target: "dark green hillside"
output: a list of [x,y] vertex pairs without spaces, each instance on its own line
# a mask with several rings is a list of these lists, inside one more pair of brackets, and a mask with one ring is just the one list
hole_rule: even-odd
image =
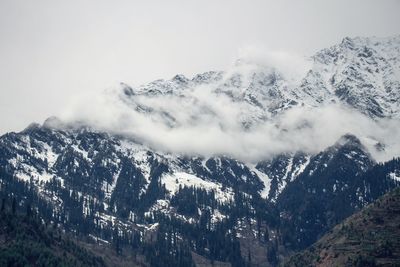
[[338,225],[316,243],[303,252],[293,256],[288,260],[284,266],[361,266],[365,267],[372,266],[400,266],[400,189],[398,188],[384,196]]
[[0,266],[105,266],[102,259],[97,257],[67,238],[53,226],[46,226],[40,222],[38,218],[28,209],[25,215],[16,214],[15,209],[16,205],[15,201],[11,201],[9,207],[6,206],[6,201],[2,200],[0,215]]

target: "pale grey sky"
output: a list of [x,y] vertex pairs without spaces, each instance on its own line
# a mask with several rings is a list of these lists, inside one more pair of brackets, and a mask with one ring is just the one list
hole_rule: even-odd
[[161,78],[170,78],[178,72],[189,76],[204,71],[226,68],[238,55],[238,51],[249,46],[256,46],[264,49],[289,51],[295,53],[309,55],[319,49],[338,43],[344,36],[385,36],[400,34],[400,0],[375,0],[330,0],[257,1],[213,0],[192,1],[188,0],[153,1],[59,0],[0,0],[0,134],[10,131],[19,131],[33,121],[40,122],[52,115],[56,115],[63,111],[74,96],[85,91],[99,91],[122,82],[135,85]]

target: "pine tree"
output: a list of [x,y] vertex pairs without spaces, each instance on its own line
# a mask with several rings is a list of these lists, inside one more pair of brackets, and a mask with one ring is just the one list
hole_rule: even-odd
[[269,232],[267,226],[264,234],[264,242],[268,242],[269,240]]
[[2,212],[4,212],[5,208],[5,203],[6,199],[4,198],[2,198],[1,211]]
[[31,217],[32,210],[31,209],[31,204],[29,203],[28,202],[26,210],[26,214],[28,218]]
[[16,210],[16,200],[17,199],[13,198],[12,203],[12,214],[14,214],[15,216]]

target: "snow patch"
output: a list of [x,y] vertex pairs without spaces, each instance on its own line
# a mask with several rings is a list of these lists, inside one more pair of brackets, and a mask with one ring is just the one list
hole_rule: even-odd
[[187,173],[183,172],[177,172],[170,174],[164,174],[161,179],[161,183],[165,185],[166,189],[174,196],[179,189],[179,186],[184,187],[189,187],[193,186],[195,187],[202,188],[208,191],[214,190],[217,198],[220,202],[226,203],[233,200],[234,194],[232,190],[227,188],[224,190],[222,190],[223,186],[219,183],[212,182],[204,180],[192,174]]
[[388,176],[392,179],[398,182],[400,182],[400,173],[392,172],[393,173],[389,173]]
[[252,166],[250,169],[256,174],[263,183],[264,185],[264,187],[260,194],[263,199],[267,198],[269,194],[271,185],[271,180],[268,175],[262,172],[255,168],[255,166]]

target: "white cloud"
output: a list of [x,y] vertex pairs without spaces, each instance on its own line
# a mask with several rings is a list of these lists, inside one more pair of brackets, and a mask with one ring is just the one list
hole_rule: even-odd
[[177,73],[193,74],[212,69],[224,69],[239,48],[247,44],[258,44],[262,47],[267,46],[273,49],[284,49],[310,55],[319,49],[336,43],[346,36],[384,36],[399,34],[400,17],[398,13],[400,1],[349,0],[323,1],[319,0],[287,1],[259,0],[252,1],[224,0],[183,1],[179,0],[159,1],[117,1],[96,0],[82,1],[76,0],[64,1],[42,0],[35,1],[1,0],[0,5],[0,133],[20,130],[33,121],[40,121],[51,115],[57,115],[70,97],[81,91],[101,89],[122,80],[131,84],[141,83],[162,77],[170,77]]
[[[72,105],[70,111],[65,113],[63,118],[68,121],[82,120],[100,129],[126,135],[136,139],[156,149],[169,152],[206,156],[217,155],[228,155],[246,161],[255,161],[269,157],[274,154],[300,150],[312,153],[316,153],[333,144],[344,134],[351,133],[359,137],[378,161],[386,160],[394,156],[399,156],[400,146],[400,121],[386,119],[375,121],[355,111],[336,104],[325,105],[317,108],[301,107],[293,108],[279,115],[253,125],[249,128],[244,128],[241,120],[243,113],[249,112],[250,106],[242,101],[236,101],[223,94],[216,95],[210,86],[202,86],[185,89],[185,98],[178,95],[156,96],[134,96],[130,100],[118,89],[107,89],[103,94],[91,95],[81,98]],[[163,112],[149,114],[140,112],[135,109],[137,104],[144,105]],[[378,141],[386,145],[386,152],[379,152],[373,147]],[[176,119],[171,120],[169,115]]]
[[296,82],[305,76],[306,72],[310,69],[312,65],[312,61],[304,57],[292,52],[281,50],[266,49],[265,47],[250,46],[246,46],[239,49],[238,56],[243,65],[247,67],[252,65],[256,68],[263,67],[273,68],[280,72],[284,74],[286,79],[293,82]]

